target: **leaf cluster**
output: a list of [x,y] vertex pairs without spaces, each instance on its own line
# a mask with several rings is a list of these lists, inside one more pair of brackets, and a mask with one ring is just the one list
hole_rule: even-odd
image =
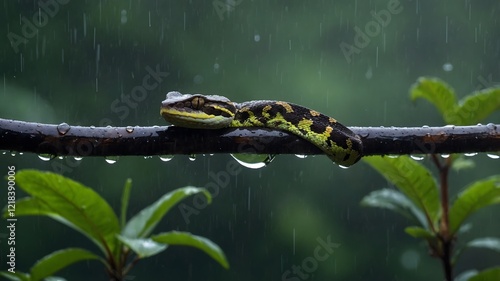
[[[429,169],[421,163],[408,156],[401,156],[396,158],[386,157],[367,157],[365,161],[387,179],[397,189],[389,188],[374,191],[363,198],[361,202],[363,206],[383,208],[396,212],[410,219],[416,225],[407,227],[404,231],[413,237],[425,240],[429,246],[432,255],[441,258],[448,258],[451,266],[455,265],[462,252],[469,248],[481,248],[500,252],[500,237],[485,237],[475,239],[456,249],[451,257],[447,257],[445,244],[454,245],[457,236],[471,226],[465,223],[469,217],[485,207],[500,203],[500,175],[496,175],[470,183],[457,195],[449,206],[447,195],[447,176],[449,168],[463,168],[465,161],[457,155],[452,155],[442,160],[434,154],[433,159],[440,172],[440,185]],[[445,122],[449,124],[462,125],[475,124],[483,120],[496,110],[500,109],[500,88],[491,88],[472,93],[458,102],[455,92],[450,86],[436,78],[421,78],[412,87],[410,91],[411,99],[424,98],[433,104],[442,115]],[[500,280],[500,266],[483,271],[471,270],[463,273],[454,279],[458,281]]]
[[[219,247],[209,239],[186,232],[172,231],[152,234],[153,230],[170,209],[186,197],[196,195],[204,196],[210,204],[212,195],[205,189],[190,186],[177,189],[164,195],[153,203],[126,221],[126,212],[130,195],[131,185],[131,179],[126,181],[121,202],[120,220],[107,202],[92,189],[78,182],[57,174],[32,170],[24,170],[16,173],[16,180],[19,187],[31,196],[16,201],[16,216],[47,216],[81,233],[91,240],[100,249],[100,254],[79,248],[70,248],[56,251],[47,255],[36,262],[27,273],[2,271],[0,275],[10,280],[30,281],[47,280],[65,280],[64,278],[53,276],[56,272],[76,262],[92,260],[100,261],[104,265],[111,280],[123,280],[133,266],[140,260],[157,254],[165,250],[172,245],[179,245],[195,247],[203,251],[225,268],[230,268],[225,256]],[[4,217],[8,211],[4,208]]]

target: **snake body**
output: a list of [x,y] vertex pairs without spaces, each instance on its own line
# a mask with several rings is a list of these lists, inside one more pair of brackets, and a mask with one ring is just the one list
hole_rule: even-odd
[[166,99],[162,103],[160,112],[165,120],[177,126],[202,129],[216,129],[232,127],[264,127],[287,131],[300,137],[310,142],[319,148],[334,162],[343,166],[349,166],[357,162],[362,157],[362,143],[359,136],[333,118],[302,106],[282,101],[262,100],[239,103],[232,102],[225,97],[216,95],[184,94],[177,92],[169,92]]

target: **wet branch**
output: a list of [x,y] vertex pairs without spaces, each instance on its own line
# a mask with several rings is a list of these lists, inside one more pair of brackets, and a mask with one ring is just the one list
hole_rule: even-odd
[[[0,119],[0,150],[46,154],[61,156],[83,156],[161,155],[190,154],[235,153],[284,154],[299,154],[306,155],[323,153],[307,141],[288,133],[269,129],[245,128],[232,128],[216,130],[199,130],[171,126],[135,127],[94,127],[72,126],[65,124],[55,125]],[[500,151],[500,125],[490,124],[477,126],[413,127],[349,127],[363,139],[363,156],[376,155],[427,154],[431,153],[444,154]]]

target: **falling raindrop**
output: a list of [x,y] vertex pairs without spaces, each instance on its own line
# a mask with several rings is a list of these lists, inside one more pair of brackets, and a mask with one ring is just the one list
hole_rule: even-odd
[[275,155],[265,154],[231,154],[232,157],[240,164],[245,167],[253,169],[258,169],[264,167],[274,160]]
[[425,155],[410,155],[410,157],[414,160],[420,161],[424,159],[425,157]]
[[159,157],[161,161],[166,162],[167,162],[173,159],[174,156],[172,155],[160,155]]
[[259,42],[261,38],[259,34],[255,34],[254,36],[254,40],[255,42]]
[[39,154],[38,157],[43,161],[48,161],[52,159],[53,157],[54,159],[54,156],[49,154]]
[[132,133],[134,130],[135,129],[131,126],[127,126],[126,129],[126,130],[128,133]]
[[450,63],[444,63],[442,67],[444,71],[449,72],[453,70],[453,65]]
[[196,155],[194,154],[190,154],[188,157],[189,160],[191,161],[195,161],[196,159]]
[[71,129],[70,125],[69,125],[66,123],[62,123],[57,126],[57,130],[60,135],[64,135]]
[[199,75],[197,75],[193,78],[193,82],[196,84],[200,84],[204,81],[204,77],[203,76],[198,74]]
[[119,158],[119,156],[107,156],[106,155],[105,160],[108,164],[113,164],[117,162]]

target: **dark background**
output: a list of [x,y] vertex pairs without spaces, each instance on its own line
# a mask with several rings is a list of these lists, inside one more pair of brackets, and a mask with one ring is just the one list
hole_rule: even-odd
[[[437,76],[453,86],[460,97],[500,81],[500,4],[496,1],[288,1],[235,0],[231,1],[45,1],[49,14],[35,1],[4,1],[0,2],[0,117],[29,121],[90,126],[163,125],[164,121],[159,115],[159,105],[169,90],[224,95],[235,101],[266,99],[285,100],[312,108],[334,117],[347,126],[400,126],[445,125],[437,112],[428,102],[418,101],[415,106],[409,99],[408,88],[421,76]],[[207,237],[222,247],[231,265],[228,272],[203,253],[193,248],[171,247],[159,255],[139,262],[128,280],[282,280],[283,273],[311,256],[318,245],[317,239],[330,237],[339,246],[306,280],[441,280],[440,262],[428,256],[426,245],[406,235],[403,230],[408,221],[389,211],[359,207],[360,199],[371,191],[388,186],[383,178],[362,162],[347,170],[341,169],[324,156],[301,159],[291,155],[281,155],[265,168],[255,170],[242,168],[216,196],[212,204],[185,220],[177,207],[157,226],[156,233],[176,229]],[[195,162],[180,154],[167,163],[158,158],[122,157],[112,166],[101,158],[57,159],[45,163],[33,154],[10,156],[8,152],[0,156],[0,169],[7,173],[7,165],[16,165],[17,170],[31,168],[58,172],[93,188],[118,211],[122,187],[127,177],[134,179],[129,214],[134,214],[168,191],[187,185],[203,186],[214,181],[209,174],[225,172],[227,163],[234,160],[229,155],[197,156]],[[84,236],[47,218],[22,217],[17,222],[17,269],[26,272],[37,259],[53,251],[71,246],[86,247],[98,251]],[[452,193],[473,181],[499,172],[499,162],[480,154],[474,158],[476,168],[451,173]],[[473,217],[473,229],[458,240],[460,244],[474,237],[499,236],[498,208],[488,208]],[[74,265],[58,274],[72,280],[106,280],[102,266],[97,261]],[[456,272],[474,268],[481,269],[498,264],[498,255],[470,250],[458,264]],[[142,96],[132,95],[148,73],[147,67],[170,74]],[[340,47],[341,43],[353,45],[358,29],[372,34],[359,42],[357,53],[346,57]],[[5,268],[6,236],[0,236],[0,270]],[[371,13],[389,16],[379,25]],[[497,113],[483,123],[499,122]],[[398,13],[388,13],[388,6],[397,8]],[[183,203],[194,206],[191,197]],[[36,28],[29,30],[26,21]]]

